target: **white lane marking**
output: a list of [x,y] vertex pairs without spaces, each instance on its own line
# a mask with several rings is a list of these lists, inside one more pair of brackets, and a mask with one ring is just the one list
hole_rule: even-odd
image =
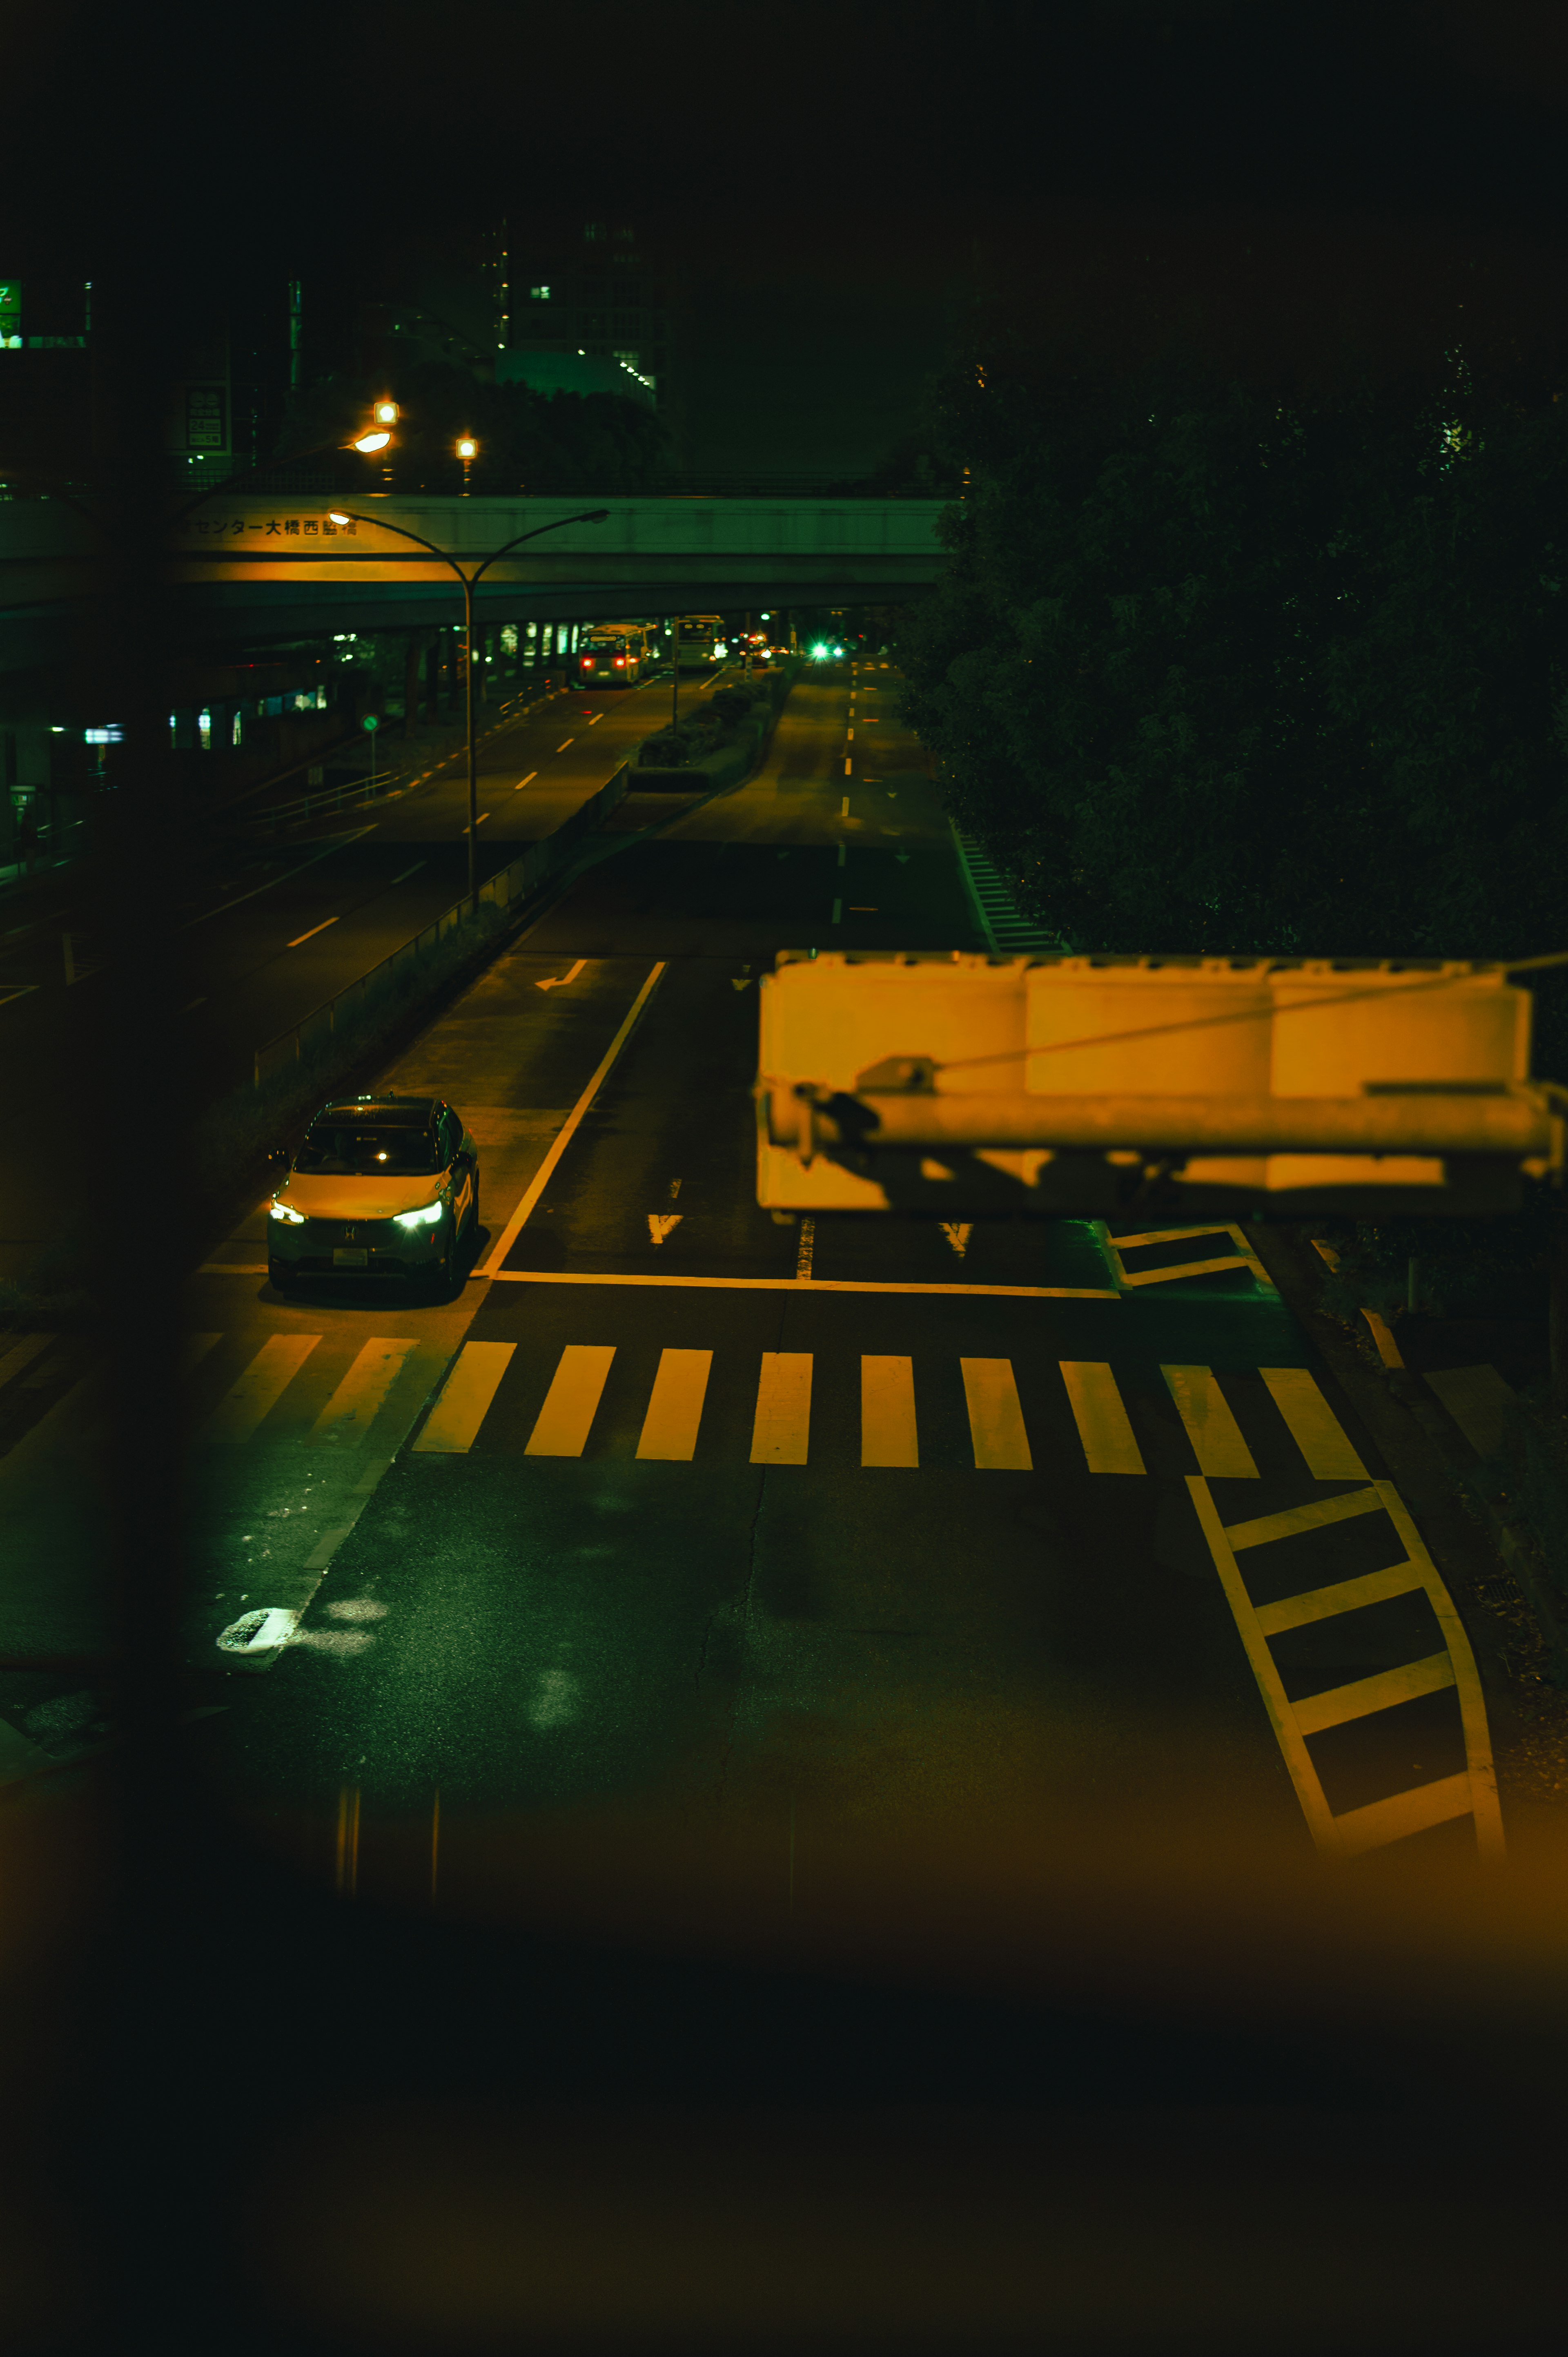
[[846,864],[846,845],[842,841],[838,845],[836,865],[843,868]]
[[[566,1273],[559,1271],[511,1271],[489,1265],[479,1274],[500,1281],[578,1286],[681,1286],[704,1289],[799,1290],[795,1277],[748,1278],[637,1273]],[[1112,1289],[923,1283],[811,1279],[813,1294],[849,1293],[920,1296],[972,1296],[1023,1298],[1059,1298],[1117,1302],[1124,1297]]]
[[1309,1474],[1316,1480],[1369,1479],[1365,1466],[1308,1369],[1300,1367],[1267,1368],[1258,1370],[1305,1461]]
[[842,899],[835,898],[832,903],[831,923],[837,926],[842,920],[842,912],[843,907]]
[[11,1347],[0,1359],[0,1386],[14,1379],[56,1338],[52,1333],[38,1333],[25,1338]]
[[1033,1462],[1011,1361],[1004,1359],[962,1358],[960,1362],[969,1415],[976,1469],[1033,1470]]
[[814,1247],[814,1218],[808,1216],[801,1220],[798,1245],[796,1274],[796,1282],[806,1283],[811,1281]]
[[637,1449],[638,1458],[689,1462],[693,1458],[714,1352],[708,1350],[667,1349],[663,1350]]
[[972,1222],[941,1222],[942,1232],[954,1254],[961,1258],[965,1256],[969,1240],[972,1231]]
[[501,1274],[505,1258],[542,1195],[561,1157],[619,1055],[666,968],[666,961],[660,960],[652,967],[600,1063],[553,1142],[537,1173],[514,1210],[482,1270],[475,1273],[489,1277]]
[[570,984],[584,969],[586,963],[585,959],[579,958],[564,975],[548,978],[536,982],[535,986],[542,991]]
[[239,1443],[250,1438],[323,1338],[317,1334],[275,1333],[267,1340],[210,1415],[199,1437],[210,1442]]
[[862,1385],[862,1467],[918,1468],[918,1432],[911,1358],[897,1356],[863,1356],[861,1361]]
[[568,1345],[564,1349],[556,1371],[524,1450],[525,1455],[577,1458],[584,1452],[616,1351],[616,1346]]
[[422,859],[392,879],[392,887],[400,884],[420,871],[427,863]]
[[234,908],[291,878],[334,852],[346,847],[375,829],[377,822],[346,834],[331,837],[297,866],[204,913],[199,917],[186,921],[180,930],[188,930]]
[[844,773],[846,776],[852,774],[853,769],[853,762],[851,758],[846,757],[844,762]]
[[590,726],[597,724],[604,716],[603,712],[594,714],[589,719],[588,724]]
[[[487,812],[479,814],[477,824],[484,824],[491,814]],[[467,834],[470,830],[466,824],[461,831]]]
[[761,1361],[750,1458],[752,1463],[800,1464],[807,1463],[813,1354],[763,1352]]
[[302,944],[340,920],[338,916],[333,916],[286,944],[289,949]]
[[575,742],[575,737],[566,740],[560,746],[556,748],[558,753],[566,749]]
[[1196,1455],[1201,1475],[1213,1478],[1258,1478],[1258,1469],[1217,1379],[1208,1366],[1167,1364],[1161,1370]]
[[535,779],[538,774],[537,770],[528,773],[528,774],[519,781],[513,791],[521,791]]
[[675,1225],[679,1224],[683,1215],[673,1213],[670,1214],[647,1214],[651,1243],[656,1246],[661,1245]]
[[411,1453],[465,1453],[471,1448],[517,1346],[509,1342],[467,1341],[458,1352],[435,1406]]
[[1145,1467],[1109,1362],[1060,1361],[1059,1366],[1090,1473],[1144,1475]]
[[319,1415],[307,1437],[310,1441],[363,1443],[373,1420],[418,1342],[416,1338],[371,1337],[366,1341]]
[[267,1264],[225,1264],[205,1263],[199,1265],[196,1274],[236,1275],[267,1275],[269,1271]]

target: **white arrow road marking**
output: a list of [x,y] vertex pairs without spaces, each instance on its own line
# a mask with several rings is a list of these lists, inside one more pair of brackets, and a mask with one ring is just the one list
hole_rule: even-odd
[[905,854],[895,855],[897,864],[908,864],[911,856]]
[[542,990],[546,990],[569,984],[584,970],[586,959],[579,959],[564,975],[537,981],[535,986]]
[[972,1231],[972,1222],[942,1222],[942,1231],[953,1251],[960,1258],[965,1255],[969,1240]]
[[683,1215],[674,1213],[659,1215],[651,1214],[647,1215],[651,1243],[657,1247],[661,1244],[675,1225],[679,1224]]
[[733,990],[740,992],[750,986],[750,978],[746,976],[731,977],[731,985]]

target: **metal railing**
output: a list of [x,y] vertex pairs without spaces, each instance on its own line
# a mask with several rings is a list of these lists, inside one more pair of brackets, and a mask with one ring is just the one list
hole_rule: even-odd
[[[312,789],[287,803],[263,805],[245,814],[244,824],[272,828],[296,823],[349,808],[379,802],[424,781],[446,764],[460,758],[464,748],[460,723],[454,723],[450,731],[456,740],[443,748],[429,747],[417,749],[410,761]],[[504,699],[497,707],[499,717],[478,739],[482,745],[551,699],[562,679],[562,673],[542,673],[543,683]],[[340,744],[365,744],[361,734],[338,740]],[[413,766],[423,759],[424,769]]]
[[[285,1031],[254,1049],[253,1088],[292,1063],[298,1064],[331,1039],[379,995],[394,987],[401,974],[413,971],[457,929],[474,922],[467,894],[397,950]],[[479,887],[478,900],[504,911],[528,899],[561,864],[562,855],[619,803],[627,792],[631,771],[624,762],[609,780],[549,834],[527,845],[517,858]]]

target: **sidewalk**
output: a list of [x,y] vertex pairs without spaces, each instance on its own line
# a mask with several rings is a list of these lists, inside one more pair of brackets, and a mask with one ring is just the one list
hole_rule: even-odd
[[1487,1453],[1501,1380],[1491,1368],[1446,1372],[1492,1377],[1487,1386],[1444,1383],[1444,1370],[1424,1376],[1407,1367],[1385,1320],[1364,1310],[1367,1336],[1359,1336],[1320,1307],[1322,1251],[1306,1230],[1283,1224],[1248,1230],[1273,1281],[1356,1406],[1423,1529],[1479,1653],[1509,1790],[1536,1800],[1559,1793],[1568,1771],[1568,1628],[1552,1581],[1528,1533],[1510,1523],[1470,1478]]

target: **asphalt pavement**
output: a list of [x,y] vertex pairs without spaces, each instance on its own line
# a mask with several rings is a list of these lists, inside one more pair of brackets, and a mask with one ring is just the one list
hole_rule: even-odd
[[[955,1857],[1092,1828],[1101,1844],[1219,1838],[1252,1861],[1414,1857],[1445,1873],[1501,1844],[1484,1691],[1458,1615],[1375,1445],[1238,1230],[1110,1234],[1090,1222],[831,1217],[781,1222],[755,1203],[757,982],[779,949],[982,946],[940,803],[882,662],[813,673],[797,685],[757,776],[592,868],[387,1070],[387,1084],[450,1098],[480,1144],[481,1227],[455,1298],[375,1292],[353,1278],[281,1300],[265,1277],[265,1205],[214,1246],[187,1287],[188,1362],[171,1412],[189,1433],[187,1652],[209,1772],[234,1803],[338,1888],[419,1904],[552,1905],[573,1923],[646,1911],[650,1854],[690,1892],[722,1855],[734,1904],[843,1934],[879,1844]],[[0,1469],[0,1506],[27,1539],[0,1577],[6,1622],[35,1651],[91,1652],[96,1497],[60,1470],[88,1467],[103,1400],[83,1340],[55,1336],[13,1375],[48,1388]],[[17,1742],[35,1738],[30,1710],[86,1711],[91,1688],[63,1672],[40,1703],[0,1686]]]
[[[427,781],[365,811],[349,810],[274,834],[256,826],[246,808],[231,815],[167,916],[177,933],[176,1039],[148,1039],[146,1050],[179,1058],[194,1103],[202,1104],[249,1079],[256,1049],[290,1028],[460,899],[467,878],[467,755],[446,758]],[[481,882],[559,824],[611,778],[639,741],[664,720],[671,692],[667,675],[628,691],[557,692],[496,730],[480,748],[477,873]],[[52,879],[41,903],[0,941],[0,1050],[13,1103],[47,1102],[60,1072],[90,1068],[102,996],[120,978],[102,956],[70,869]],[[27,1125],[0,1124],[0,1276],[20,1273],[80,1219],[87,1176],[40,1161]],[[682,679],[683,701],[711,693],[717,675]]]
[[[801,683],[758,777],[589,873],[386,1073],[390,1084],[449,1095],[481,1142],[484,1229],[455,1301],[395,1301],[344,1286],[281,1303],[266,1284],[262,1208],[193,1280],[191,1668],[206,1684],[211,1774],[314,1866],[384,1897],[498,1907],[548,1888],[570,1917],[593,1857],[633,1910],[649,1898],[630,1858],[717,1854],[808,1910],[811,1862],[868,1842],[965,1844],[1092,1824],[1121,1839],[1199,1824],[1262,1857],[1300,1862],[1318,1848],[1458,1864],[1500,1840],[1483,1694],[1462,1626],[1374,1446],[1239,1232],[1111,1238],[1090,1223],[828,1218],[784,1225],[757,1208],[754,1188],[757,979],[781,947],[979,946],[970,899],[920,750],[897,723],[895,676],[878,665]],[[224,1655],[267,1613],[273,1650]]]

